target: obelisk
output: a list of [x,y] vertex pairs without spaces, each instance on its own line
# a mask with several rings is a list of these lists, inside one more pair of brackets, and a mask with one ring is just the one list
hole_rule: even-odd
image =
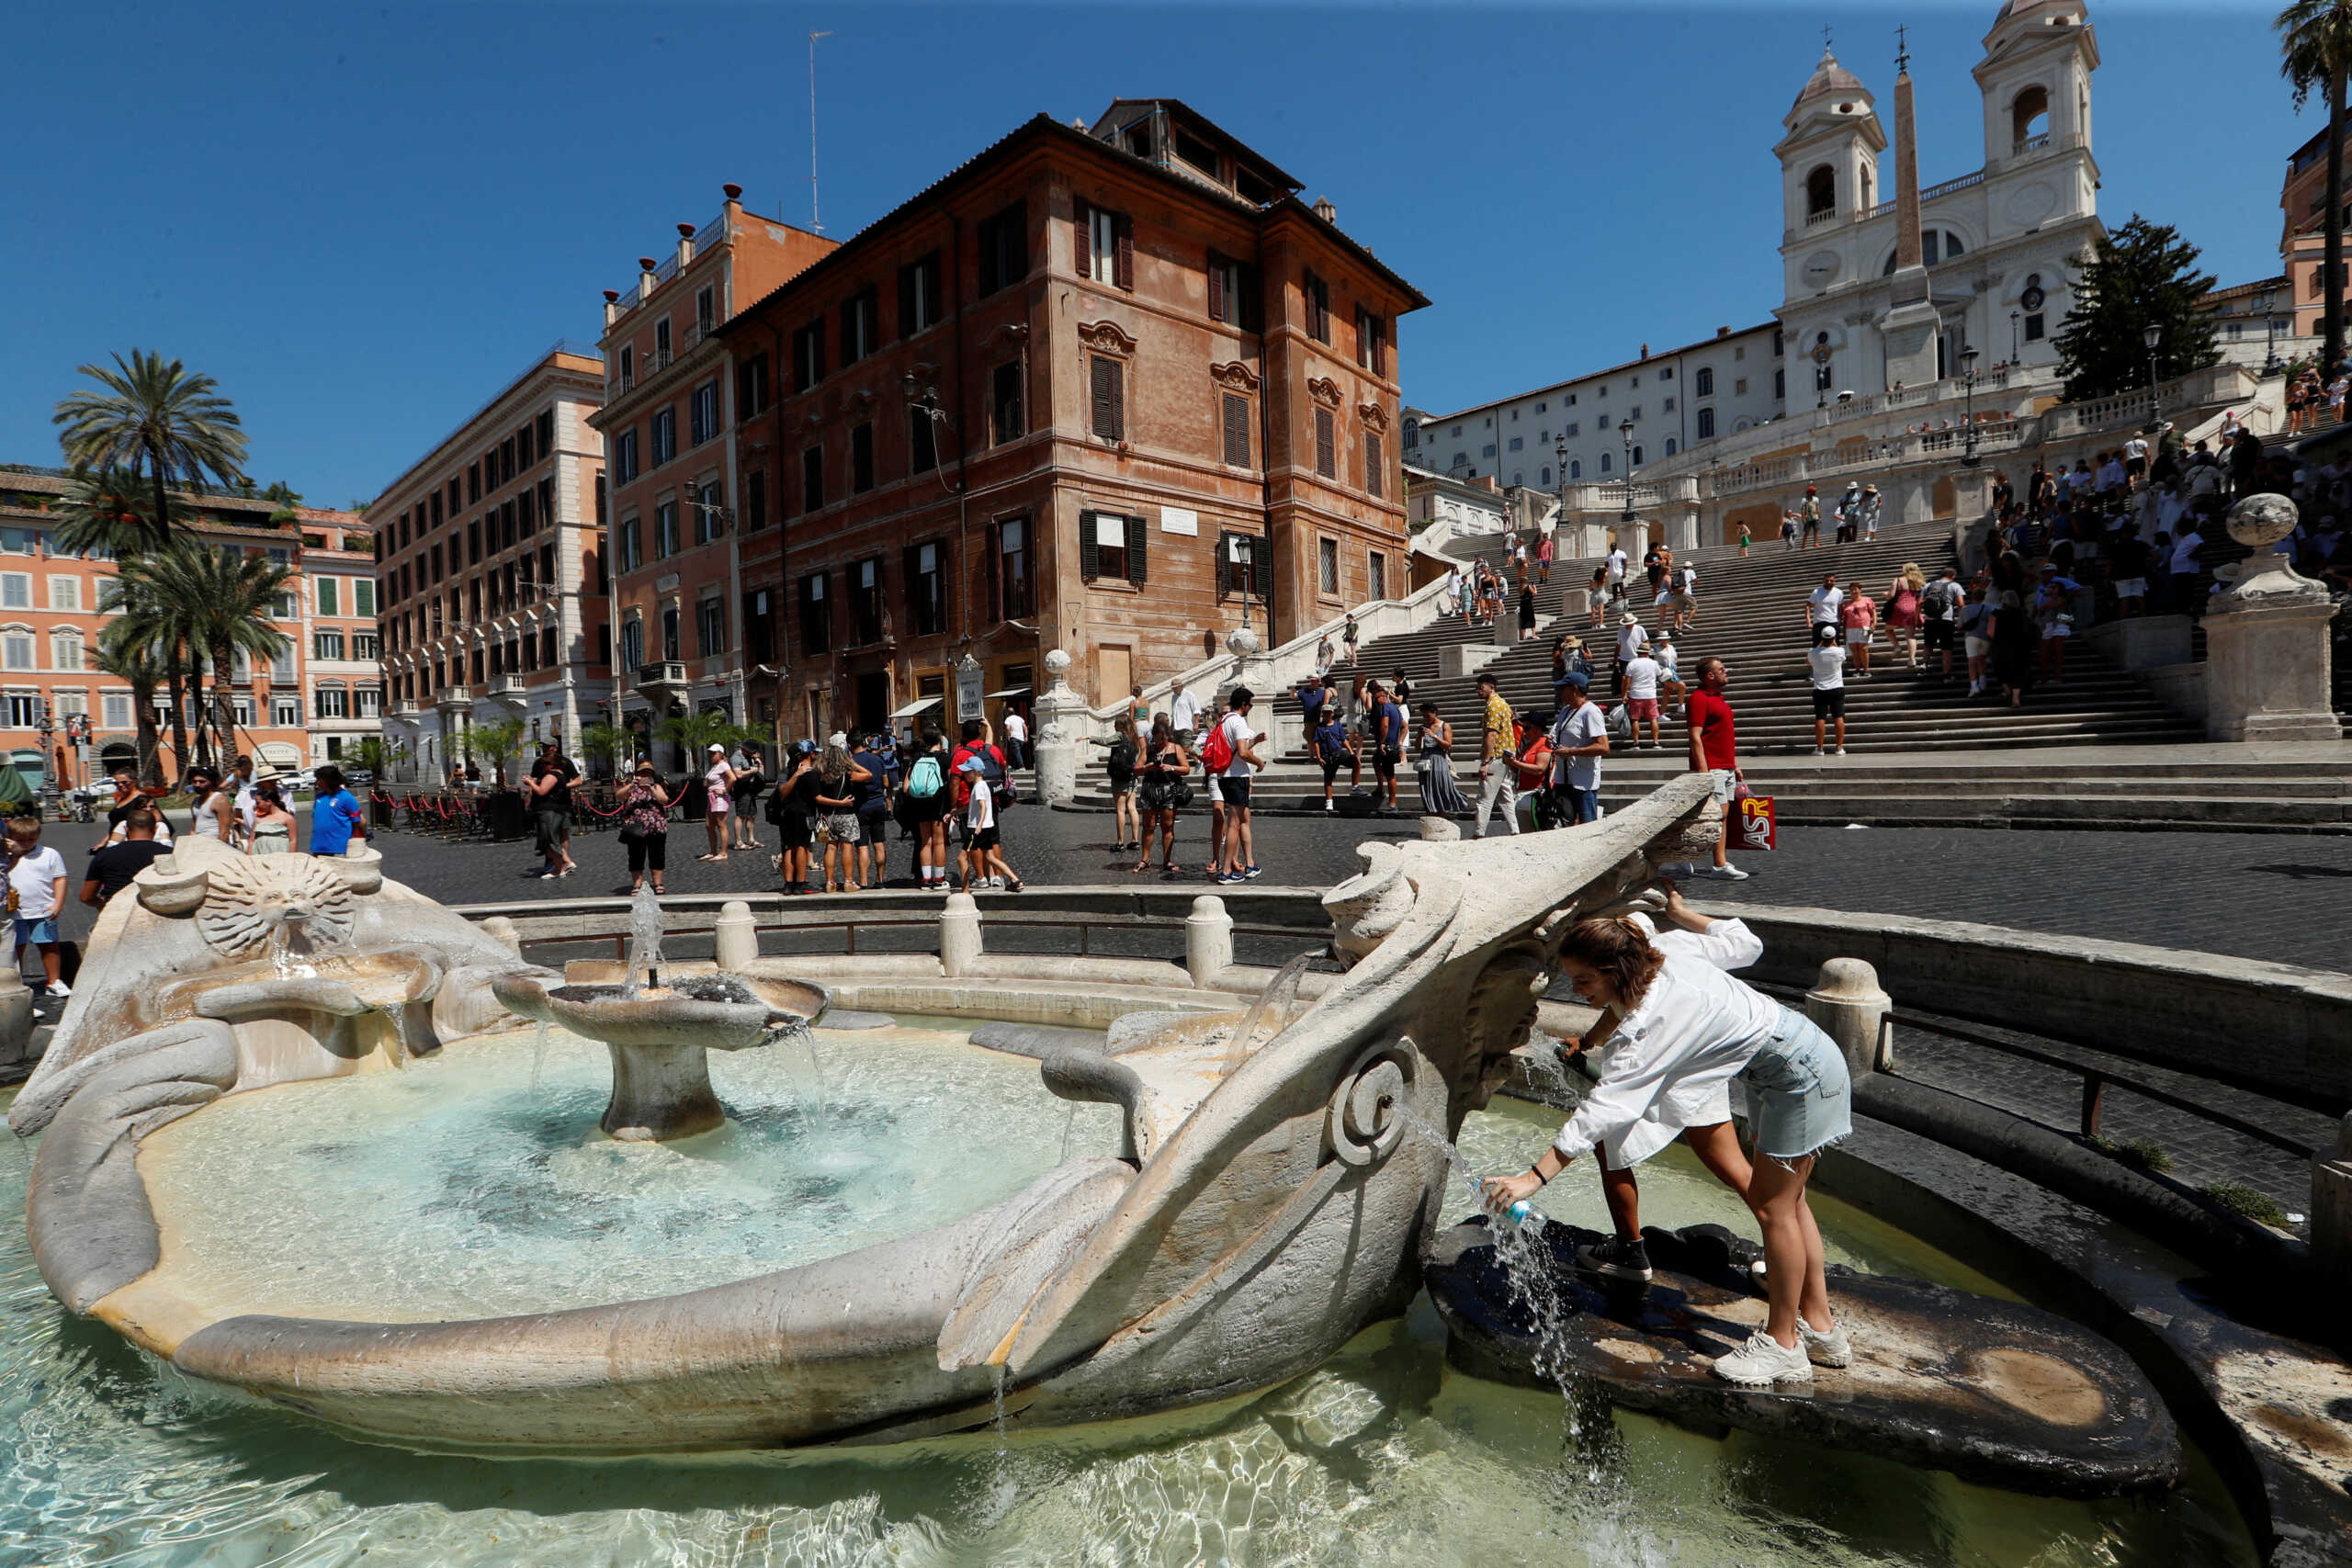
[[1913,83],[1907,69],[1907,49],[1900,49],[1894,93],[1896,184],[1896,265],[1891,280],[1890,308],[1880,319],[1886,387],[1922,387],[1938,379],[1938,339],[1941,322],[1929,299],[1929,280],[1924,265]]

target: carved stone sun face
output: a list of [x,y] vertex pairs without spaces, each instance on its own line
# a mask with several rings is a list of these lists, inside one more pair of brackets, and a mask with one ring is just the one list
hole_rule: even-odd
[[208,871],[206,897],[195,918],[207,944],[226,958],[240,959],[257,955],[289,909],[301,909],[311,915],[311,931],[316,942],[347,941],[354,924],[354,894],[345,881],[334,871],[305,856],[274,856],[258,858],[227,857],[217,861]]

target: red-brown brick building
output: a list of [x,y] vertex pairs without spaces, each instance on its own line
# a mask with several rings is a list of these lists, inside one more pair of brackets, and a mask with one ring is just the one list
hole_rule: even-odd
[[1272,646],[1363,601],[1407,589],[1410,570],[1397,432],[1396,318],[1428,301],[1336,226],[1329,204],[1306,205],[1297,181],[1180,102],[1119,99],[1089,129],[1034,119],[725,321],[739,486],[782,508],[783,528],[742,531],[739,568],[747,622],[773,615],[748,710],[758,718],[765,682],[783,735],[820,735],[844,724],[874,725],[934,697],[953,719],[959,665],[992,692],[1028,687],[1052,647],[1072,654],[1071,683],[1096,704],[1198,661],[1247,616]]

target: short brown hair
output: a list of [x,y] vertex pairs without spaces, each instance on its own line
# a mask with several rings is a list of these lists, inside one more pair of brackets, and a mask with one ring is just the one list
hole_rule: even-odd
[[1662,965],[1665,956],[1651,944],[1644,929],[1631,919],[1597,919],[1579,921],[1568,930],[1558,949],[1561,958],[1574,960],[1609,978],[1627,1011],[1638,1005]]

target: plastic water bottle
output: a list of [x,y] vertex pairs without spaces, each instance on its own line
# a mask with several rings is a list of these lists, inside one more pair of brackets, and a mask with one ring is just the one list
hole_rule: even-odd
[[1528,1229],[1540,1229],[1544,1222],[1544,1215],[1527,1200],[1520,1200],[1511,1204],[1508,1210],[1506,1216],[1514,1225]]

